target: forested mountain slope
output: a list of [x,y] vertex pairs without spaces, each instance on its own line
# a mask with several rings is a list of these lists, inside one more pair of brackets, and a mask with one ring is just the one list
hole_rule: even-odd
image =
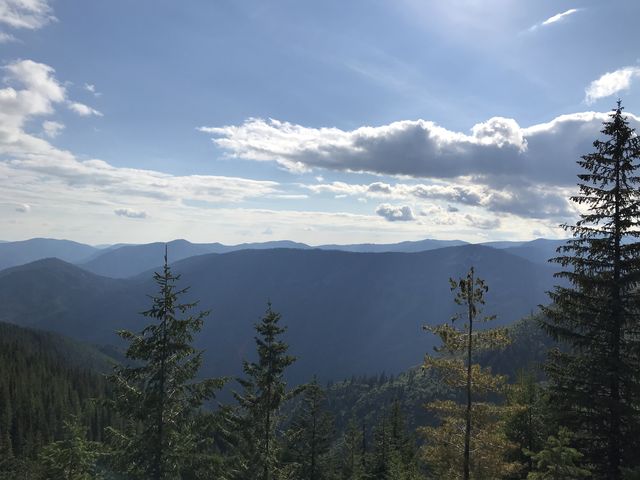
[[[289,327],[286,337],[294,354],[301,358],[291,369],[291,379],[304,382],[316,372],[321,380],[382,372],[397,372],[419,363],[435,340],[421,330],[423,324],[445,322],[455,310],[448,284],[448,277],[460,275],[472,264],[490,287],[486,312],[498,314],[500,323],[510,323],[528,314],[547,299],[545,293],[554,284],[552,267],[536,264],[496,249],[474,245],[465,245],[412,254],[398,253],[371,254],[299,249],[249,250],[192,257],[174,264],[174,272],[182,274],[181,285],[191,286],[187,299],[200,301],[199,307],[212,312],[197,340],[197,345],[205,350],[204,374],[238,375],[242,359],[252,353],[253,325],[263,314],[268,298],[283,316],[283,323]],[[112,280],[90,274],[74,266],[55,261],[45,261],[7,271],[0,275],[0,319],[57,331],[78,338],[101,344],[118,342],[114,331],[119,328],[141,329],[145,322],[138,313],[149,307],[148,295],[155,291],[150,272],[128,280]]]

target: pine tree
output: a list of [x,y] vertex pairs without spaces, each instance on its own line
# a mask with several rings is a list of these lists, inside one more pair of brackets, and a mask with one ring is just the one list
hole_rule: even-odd
[[583,455],[574,448],[569,445],[573,434],[567,429],[561,426],[557,436],[549,436],[544,447],[540,452],[535,454],[529,451],[525,451],[532,458],[534,465],[534,471],[528,474],[527,480],[576,480],[591,477],[590,471],[577,465],[582,459]]
[[257,347],[258,362],[244,361],[243,366],[245,377],[237,380],[243,388],[242,392],[234,394],[238,404],[235,421],[241,436],[239,443],[240,463],[237,474],[241,479],[252,480],[274,480],[281,467],[278,457],[280,450],[279,441],[280,409],[283,404],[301,392],[300,388],[287,391],[284,375],[285,370],[295,362],[295,357],[287,354],[288,345],[279,338],[287,330],[279,324],[282,315],[272,310],[270,301],[266,312],[260,323],[254,325],[258,335],[255,339]]
[[96,463],[100,455],[101,443],[88,441],[86,437],[87,429],[74,417],[64,422],[64,439],[52,443],[44,447],[39,455],[39,459],[44,471],[44,477],[48,479],[65,480],[97,480],[102,477],[96,472]]
[[[484,281],[476,277],[473,266],[466,276],[457,281],[450,279],[451,290],[456,292],[455,303],[463,307],[464,313],[453,317],[452,323],[424,328],[440,337],[442,345],[436,348],[439,357],[426,355],[424,368],[435,370],[451,389],[464,391],[464,405],[451,400],[439,400],[427,404],[427,408],[435,412],[442,421],[439,427],[426,427],[421,430],[427,440],[424,456],[432,470],[442,478],[469,480],[471,478],[496,478],[514,471],[519,466],[505,460],[504,455],[514,446],[506,439],[502,418],[504,414],[502,407],[480,400],[503,389],[506,380],[504,376],[494,375],[489,368],[483,368],[474,361],[474,356],[481,352],[505,346],[510,341],[506,330],[501,328],[474,330],[478,321],[483,323],[493,320],[495,316],[481,317],[481,309],[485,302],[484,296],[488,289]],[[455,323],[462,315],[466,321],[462,329],[456,328]]]
[[325,394],[315,378],[304,390],[302,401],[294,415],[287,433],[287,448],[290,459],[298,465],[296,478],[300,480],[322,480],[327,478],[327,474],[330,469],[328,456],[334,431],[333,418],[325,409]]
[[193,466],[200,454],[200,438],[195,434],[203,403],[214,396],[214,391],[222,387],[224,380],[218,379],[194,380],[202,362],[202,352],[195,349],[192,345],[194,334],[200,330],[204,319],[208,312],[202,312],[194,316],[184,316],[196,303],[180,303],[180,298],[188,289],[177,289],[176,283],[181,276],[172,274],[165,252],[163,271],[154,275],[154,279],[159,288],[159,293],[151,297],[153,302],[151,308],[142,314],[152,321],[139,333],[120,331],[119,335],[129,343],[126,353],[129,363],[115,366],[113,374],[108,377],[114,388],[115,397],[112,403],[114,410],[122,417],[124,426],[120,429],[110,428],[110,436],[114,465],[129,478],[160,480],[178,479]]
[[575,225],[563,225],[574,237],[558,250],[559,256],[553,259],[565,269],[556,275],[567,281],[569,285],[556,287],[550,294],[552,304],[544,310],[548,318],[542,325],[554,338],[565,343],[569,348],[553,351],[546,368],[551,382],[551,403],[556,406],[561,422],[577,434],[577,440],[590,461],[595,464],[597,478],[620,480],[622,467],[637,466],[640,459],[637,454],[640,444],[640,359],[640,329],[639,314],[640,244],[639,240],[640,194],[637,172],[640,155],[640,142],[623,113],[623,108],[620,101],[601,131],[607,138],[594,141],[595,152],[584,156],[578,163],[583,170],[579,176],[579,194],[571,198],[583,212]]

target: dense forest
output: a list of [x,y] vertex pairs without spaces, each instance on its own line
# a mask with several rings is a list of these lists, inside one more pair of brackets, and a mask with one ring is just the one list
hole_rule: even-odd
[[640,479],[640,371],[640,276],[640,178],[637,174],[640,140],[628,125],[619,101],[602,130],[604,140],[594,141],[595,151],[579,160],[579,191],[573,199],[582,214],[577,222],[563,227],[573,235],[552,259],[558,267],[559,284],[550,294],[550,303],[515,324],[491,326],[495,316],[485,308],[485,296],[491,287],[471,264],[466,275],[450,279],[451,297],[460,314],[422,332],[439,338],[438,346],[416,362],[422,365],[402,373],[340,379],[325,384],[312,377],[302,384],[287,382],[287,372],[297,360],[283,338],[287,320],[266,300],[264,317],[255,324],[254,352],[243,363],[239,378],[205,378],[200,374],[204,353],[193,344],[209,314],[186,300],[187,291],[169,265],[166,249],[163,269],[153,275],[156,288],[143,315],[146,324],[140,331],[118,330],[126,350],[122,356],[45,332],[0,323],[0,478],[53,479],[405,480],[426,479]]

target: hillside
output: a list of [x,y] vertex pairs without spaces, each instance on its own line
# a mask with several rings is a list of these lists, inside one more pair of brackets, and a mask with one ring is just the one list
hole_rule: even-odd
[[[196,343],[206,350],[205,373],[238,375],[242,359],[253,352],[253,324],[261,318],[269,298],[289,327],[287,338],[299,360],[291,370],[291,378],[302,381],[317,373],[321,379],[340,378],[383,371],[397,372],[419,363],[434,340],[422,330],[422,324],[446,322],[455,310],[447,278],[462,275],[472,263],[490,287],[486,312],[498,314],[500,323],[510,323],[528,314],[547,299],[544,292],[553,285],[552,268],[532,263],[501,250],[474,245],[468,245],[417,253],[385,253],[375,254],[293,249],[249,250],[192,257],[174,264],[174,271],[182,274],[181,285],[191,287],[186,300],[200,300],[200,308],[212,311]],[[59,262],[48,261],[14,269],[0,274],[0,319],[53,330],[99,344],[118,342],[114,332],[118,328],[140,329],[145,322],[138,313],[149,306],[147,295],[156,292],[150,273],[127,280],[113,280],[89,274],[77,267]]]
[[39,238],[34,238],[25,241],[5,242],[0,242],[0,270],[28,263],[45,258],[54,257],[72,263],[82,262],[100,250],[91,246],[67,240],[62,240]]
[[20,457],[33,455],[45,444],[59,437],[63,421],[71,415],[79,415],[90,427],[89,432],[90,438],[102,439],[102,429],[109,421],[108,411],[88,401],[92,398],[105,398],[108,394],[108,387],[105,380],[99,372],[106,372],[110,367],[110,358],[88,345],[51,333],[23,328],[0,322],[0,446],[7,446],[7,438],[15,456]]

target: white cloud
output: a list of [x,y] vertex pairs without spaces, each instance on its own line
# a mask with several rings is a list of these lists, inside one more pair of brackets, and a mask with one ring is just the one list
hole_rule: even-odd
[[[452,131],[426,120],[407,120],[376,127],[362,127],[348,131],[335,128],[311,128],[274,120],[249,119],[239,126],[212,127],[202,128],[201,131],[213,134],[213,141],[235,157],[259,161],[272,161],[294,170],[319,168],[342,171],[365,172],[383,175],[403,175],[419,178],[443,179],[470,178],[473,182],[496,188],[507,185],[538,184],[567,186],[576,184],[576,160],[591,150],[593,140],[599,137],[602,121],[607,119],[607,113],[585,112],[560,116],[547,123],[522,128],[514,119],[495,117],[472,127],[471,134]],[[632,123],[638,124],[639,118],[629,114]]]
[[101,112],[93,108],[81,103],[77,102],[70,102],[68,106],[70,110],[81,116],[104,116]]
[[135,210],[127,208],[114,209],[114,213],[119,216],[136,219],[143,219],[147,218],[147,213],[144,211]]
[[629,66],[611,72],[607,72],[599,78],[593,81],[585,90],[585,102],[590,104],[599,99],[611,96],[630,88],[633,80],[640,77],[640,67],[633,66]]
[[31,210],[31,206],[27,204],[20,204],[16,206],[15,211],[21,213],[29,213]]
[[43,132],[46,136],[50,138],[54,138],[58,136],[62,131],[65,127],[65,125],[61,123],[47,120],[42,123]]
[[53,15],[53,11],[47,0],[0,0],[0,23],[2,23],[16,29],[38,29],[50,22],[56,20]]
[[548,18],[542,22],[534,25],[528,29],[530,31],[534,31],[541,27],[548,26],[560,22],[564,20],[571,15],[576,13],[580,10],[573,8],[554,15]]
[[552,16],[542,22],[543,27],[544,26],[559,22],[560,21],[573,14],[578,12],[578,9],[573,8],[566,11]]
[[99,97],[103,94],[99,92],[98,92],[95,85],[93,84],[84,83],[84,89],[89,92],[93,94],[95,97]]
[[18,41],[16,37],[12,35],[2,31],[0,31],[0,44],[14,42]]
[[415,220],[415,216],[410,206],[405,205],[403,206],[395,206],[388,204],[380,204],[376,209],[376,214],[384,218],[388,221],[394,222],[397,221],[411,221]]

